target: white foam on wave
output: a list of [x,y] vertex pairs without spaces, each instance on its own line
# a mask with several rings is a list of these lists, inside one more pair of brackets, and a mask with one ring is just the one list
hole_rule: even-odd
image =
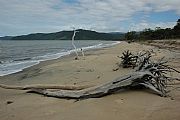
[[[116,41],[116,42],[110,44],[108,43],[105,44],[104,42],[104,44],[102,43],[96,45],[84,47],[82,47],[83,50],[98,49],[101,48],[110,47],[116,45],[120,43],[120,41]],[[80,51],[82,49],[80,48],[78,48],[77,51]],[[71,50],[71,52],[75,52],[75,50]]]
[[54,59],[58,59],[59,58],[70,54],[70,51],[65,51],[67,52],[62,52],[53,54],[49,54],[42,56],[35,57],[32,59],[35,59],[39,61],[40,62]]
[[[50,60],[57,59],[64,56],[68,55],[75,52],[74,48],[73,50],[65,51],[53,54],[49,54],[41,56],[39,56],[35,57],[30,60],[20,61],[6,62],[2,64],[0,64],[0,76],[3,76],[19,72],[26,68],[28,68],[35,65],[39,64],[40,62]],[[106,47],[110,47],[120,43],[121,42],[115,42],[110,44],[108,43],[105,44],[101,43],[96,45],[90,46],[79,48],[76,50],[80,51],[82,48],[84,51],[92,49],[97,49]]]
[[0,76],[3,76],[19,72],[26,68],[39,64],[39,62],[37,61],[20,61],[22,62],[17,62],[9,63],[1,64],[0,67],[1,68],[0,71]]

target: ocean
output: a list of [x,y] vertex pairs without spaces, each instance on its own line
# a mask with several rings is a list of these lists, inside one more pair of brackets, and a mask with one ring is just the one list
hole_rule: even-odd
[[[0,40],[0,76],[3,76],[18,72],[23,70],[24,69],[40,63],[42,61],[50,60],[59,58],[72,53],[75,51],[71,43],[71,40]],[[75,44],[78,49],[79,52],[81,48],[85,51],[91,49],[96,49],[100,48],[109,47],[119,43],[120,42],[114,41],[103,41],[87,40],[83,40],[77,41],[76,39]]]

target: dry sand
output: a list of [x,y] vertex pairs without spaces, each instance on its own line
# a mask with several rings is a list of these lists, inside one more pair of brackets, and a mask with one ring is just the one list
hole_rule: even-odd
[[[170,93],[172,97],[163,98],[156,95],[147,90],[128,90],[101,98],[94,98],[80,101],[76,102],[73,100],[58,99],[30,93],[26,93],[25,91],[0,89],[0,120],[180,120],[180,84],[175,86],[178,88],[174,90]],[[165,49],[161,49],[151,46],[134,43],[129,44],[125,42],[121,42],[121,43],[113,47],[109,48],[104,48],[99,50],[87,51],[85,53],[85,59],[75,60],[73,55],[69,56],[59,59],[40,63],[40,64],[24,70],[24,71],[14,74],[2,77],[0,77],[0,83],[12,85],[42,84],[61,84],[65,85],[69,84],[84,85],[97,85],[113,79],[117,77],[125,75],[132,71],[131,69],[121,69],[117,71],[112,70],[118,66],[115,64],[120,62],[120,58],[116,57],[121,55],[123,51],[128,49],[134,52],[137,52],[141,50],[154,50],[153,58],[156,59],[160,58],[164,56],[170,61],[170,65],[179,70],[180,70],[180,50],[172,51]],[[172,75],[180,78],[180,77],[177,73]],[[12,101],[12,103],[8,104],[6,103]]]

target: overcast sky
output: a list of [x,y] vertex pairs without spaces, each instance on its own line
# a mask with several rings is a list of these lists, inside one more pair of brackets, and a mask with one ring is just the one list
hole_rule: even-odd
[[160,27],[164,28],[168,27],[172,27],[176,24],[176,20],[180,18],[180,0],[0,0],[0,36],[11,35],[19,35],[40,32],[54,32],[64,30],[70,30],[74,27],[77,29],[86,29],[95,30],[101,32],[117,32],[115,31],[125,32],[135,30],[139,31],[145,28],[151,28]]

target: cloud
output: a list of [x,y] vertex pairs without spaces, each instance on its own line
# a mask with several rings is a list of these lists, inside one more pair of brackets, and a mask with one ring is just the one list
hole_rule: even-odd
[[180,1],[178,0],[152,0],[148,2],[148,3],[152,5],[153,10],[159,12],[171,10],[175,11],[179,16],[180,14],[180,9],[179,4],[180,6]]
[[157,27],[164,28],[162,29],[166,28],[170,28],[176,24],[176,22],[164,22],[154,23],[150,23],[145,21],[137,24],[132,23],[130,26],[129,32],[130,31],[140,31],[146,28],[155,29]]
[[[4,0],[0,0],[0,35],[10,35],[25,34],[35,32],[50,32],[62,30],[66,29],[70,29],[73,27],[78,28],[91,29],[99,31],[126,31],[132,27],[132,25],[128,26],[122,25],[130,23],[127,21],[131,21],[136,13],[140,12],[148,14],[152,12],[157,12],[174,11],[178,15],[180,15],[180,0],[150,0],[152,1],[144,0],[137,0],[139,1],[133,0]],[[148,23],[148,25],[144,22],[138,23],[142,27],[138,27],[138,29],[142,29],[142,28],[147,26],[156,24],[158,23]],[[170,20],[166,22],[171,22]],[[132,22],[131,24],[136,24]]]

